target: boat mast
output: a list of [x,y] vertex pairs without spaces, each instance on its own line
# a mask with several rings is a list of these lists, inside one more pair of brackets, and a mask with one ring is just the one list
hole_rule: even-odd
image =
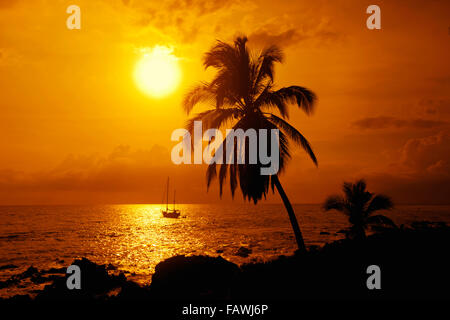
[[169,177],[168,177],[167,181],[167,185],[166,200],[166,211],[168,211],[168,207],[169,195]]
[[174,190],[174,196],[173,209],[175,212],[175,200],[176,190]]

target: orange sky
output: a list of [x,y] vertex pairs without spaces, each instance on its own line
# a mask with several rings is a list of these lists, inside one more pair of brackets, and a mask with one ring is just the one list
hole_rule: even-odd
[[[396,203],[450,203],[448,192],[450,185],[450,40],[449,1],[376,1],[381,8],[382,30],[368,30],[365,23],[367,6],[375,3],[363,1],[288,1],[190,0],[182,1],[106,0],[46,1],[1,0],[0,5],[0,144],[2,151],[0,161],[0,204],[142,203],[160,202],[166,177],[170,175],[176,184],[180,202],[210,202],[219,200],[216,186],[205,196],[205,166],[175,166],[170,161],[171,131],[183,126],[187,118],[180,105],[184,92],[197,82],[210,79],[211,73],[202,69],[201,56],[218,39],[229,41],[237,34],[244,33],[250,37],[249,46],[260,47],[267,43],[277,43],[285,49],[286,61],[277,68],[276,78],[279,86],[298,85],[309,87],[317,93],[319,100],[316,112],[311,118],[292,108],[290,121],[311,141],[319,161],[318,169],[301,151],[297,151],[281,180],[293,203],[319,203],[329,194],[338,192],[343,181],[364,177],[368,180],[369,189],[391,195]],[[133,81],[133,69],[141,54],[139,50],[156,45],[171,46],[179,59],[183,78],[177,90],[166,98],[155,100],[142,93]],[[82,30],[68,30],[66,8],[72,4],[81,6]],[[271,195],[267,201],[279,201],[278,195]],[[227,192],[224,202],[231,198]],[[235,201],[242,201],[238,194]]]

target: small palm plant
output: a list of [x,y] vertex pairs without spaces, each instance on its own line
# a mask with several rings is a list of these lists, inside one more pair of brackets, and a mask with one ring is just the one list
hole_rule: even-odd
[[384,195],[375,195],[366,190],[366,183],[364,180],[360,180],[354,183],[344,182],[343,186],[344,196],[335,195],[328,197],[323,205],[324,210],[328,211],[333,209],[341,212],[347,216],[351,225],[351,226],[347,232],[347,237],[354,239],[362,239],[366,237],[365,230],[370,227],[377,226],[387,226],[396,227],[393,221],[384,215],[378,214],[374,215],[374,213],[380,210],[388,210],[394,207],[390,198]]

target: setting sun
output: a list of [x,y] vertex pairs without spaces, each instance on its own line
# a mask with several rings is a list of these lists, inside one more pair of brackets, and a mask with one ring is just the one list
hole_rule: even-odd
[[142,58],[137,62],[134,73],[134,78],[136,83],[140,90],[151,97],[158,98],[166,96],[174,91],[178,85],[181,77],[181,73],[177,57],[173,53],[171,48],[158,45],[152,48],[145,49]]

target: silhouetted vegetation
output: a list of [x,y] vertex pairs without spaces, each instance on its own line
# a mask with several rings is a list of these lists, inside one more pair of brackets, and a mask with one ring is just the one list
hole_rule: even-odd
[[[279,129],[279,150],[280,173],[284,170],[290,157],[289,139],[304,149],[311,159],[317,166],[317,159],[308,141],[299,131],[286,121],[288,117],[288,105],[291,103],[296,105],[309,116],[314,110],[316,95],[308,89],[300,86],[290,86],[276,90],[274,82],[274,64],[283,62],[283,53],[278,46],[273,45],[266,48],[258,55],[252,54],[247,46],[247,37],[238,37],[233,44],[218,41],[216,45],[205,54],[203,62],[205,68],[213,67],[218,71],[212,82],[199,84],[186,95],[183,105],[188,115],[198,103],[211,102],[214,108],[197,114],[188,121],[187,130],[193,131],[194,121],[203,121],[204,130],[212,128],[221,128],[227,124],[231,124],[232,129],[256,129]],[[223,184],[228,174],[230,183],[231,192],[233,197],[238,184],[245,199],[253,200],[255,204],[268,192],[270,184],[273,190],[276,187],[288,212],[298,245],[300,250],[305,250],[303,238],[294,212],[290,202],[282,187],[277,174],[273,175],[260,175],[260,169],[263,165],[259,162],[255,164],[249,164],[248,158],[245,164],[228,164],[225,157],[219,171],[220,194],[222,194]],[[207,170],[207,186],[217,175],[216,164],[212,163]],[[225,156],[226,143],[223,143],[220,148]],[[270,145],[269,137],[266,145]],[[272,112],[277,111],[279,116]]]
[[328,197],[322,207],[327,211],[334,209],[346,215],[351,226],[346,233],[348,238],[362,239],[366,237],[365,230],[372,226],[381,226],[396,227],[393,221],[387,217],[379,214],[375,215],[373,214],[380,210],[387,210],[393,208],[393,204],[390,198],[384,195],[375,195],[366,190],[366,184],[364,180],[360,180],[354,183],[344,182],[343,187],[344,196],[336,195]]

